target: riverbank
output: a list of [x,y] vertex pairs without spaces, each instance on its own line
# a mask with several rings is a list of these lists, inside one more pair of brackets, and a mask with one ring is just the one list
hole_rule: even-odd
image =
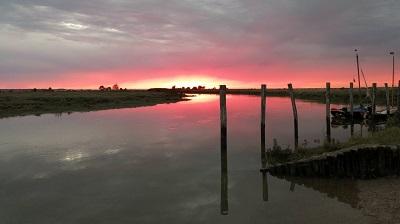
[[82,112],[108,109],[129,108],[133,107],[150,106],[166,103],[174,103],[179,101],[186,100],[184,93],[170,91],[162,92],[156,92],[141,90],[109,91],[84,90],[2,90],[0,92],[0,118],[30,115],[39,115],[49,113],[59,113]]
[[294,185],[299,185],[317,192],[339,202],[347,204],[353,208],[359,210],[362,215],[369,218],[363,223],[370,224],[379,224],[383,223],[388,224],[393,224],[400,223],[400,215],[399,211],[400,205],[400,179],[396,176],[390,176],[392,177],[387,177],[370,180],[358,180],[347,178],[348,179],[327,178],[323,179],[294,177],[284,177],[285,180],[288,181]]
[[400,223],[400,215],[399,211],[400,205],[400,179],[396,177],[390,177],[386,178],[382,178],[375,180],[362,180],[357,183],[359,201],[357,206],[361,211],[363,215],[371,217],[371,223],[375,224],[382,223],[391,224]]
[[349,141],[342,143],[338,143],[326,144],[319,147],[311,148],[299,148],[296,152],[291,149],[283,149],[279,146],[275,146],[267,152],[268,161],[270,165],[295,161],[308,158],[313,156],[320,155],[324,153],[337,151],[342,149],[351,147],[355,146],[371,144],[369,145],[400,145],[400,138],[397,136],[400,136],[400,127],[396,126],[392,126],[373,133],[366,137],[352,137]]

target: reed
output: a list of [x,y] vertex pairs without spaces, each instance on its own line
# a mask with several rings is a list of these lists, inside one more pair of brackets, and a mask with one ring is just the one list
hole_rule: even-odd
[[56,91],[42,90],[33,91],[29,90],[2,90],[0,93],[0,118],[16,116],[33,115],[38,115],[48,113],[81,112],[108,109],[127,108],[131,107],[150,106],[163,103],[173,103],[186,99],[184,93],[168,92],[154,92],[141,90],[115,91],[74,90],[60,90]]

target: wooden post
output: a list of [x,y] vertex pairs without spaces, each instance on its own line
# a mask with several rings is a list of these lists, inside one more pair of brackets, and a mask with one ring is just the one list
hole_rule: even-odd
[[400,112],[400,79],[398,83],[397,98],[397,112]]
[[351,136],[355,135],[354,134],[354,104],[353,87],[353,82],[350,82],[350,87],[349,91],[350,99],[350,107],[351,123]]
[[353,88],[353,82],[350,82],[350,87],[349,91],[350,99],[350,111],[352,122],[354,118],[354,103]]
[[330,84],[328,81],[326,84],[326,121],[327,141],[329,143],[331,143],[331,133],[330,116]]
[[389,117],[390,113],[390,95],[389,90],[388,83],[385,83],[385,87],[386,99],[386,106],[387,114]]
[[227,154],[227,121],[226,98],[226,86],[221,84],[220,89],[220,110],[221,132],[221,214],[223,215],[227,215],[228,213],[228,177]]
[[295,144],[295,150],[299,149],[298,148],[298,117],[297,110],[293,88],[292,84],[288,84],[288,88],[291,99],[293,112],[294,120],[294,126]]
[[262,85],[261,86],[261,156],[262,168],[265,168],[266,166],[266,123],[266,85],[264,84]]
[[374,119],[376,112],[376,98],[377,84],[375,83],[373,83],[372,92],[372,115],[371,113],[372,120]]

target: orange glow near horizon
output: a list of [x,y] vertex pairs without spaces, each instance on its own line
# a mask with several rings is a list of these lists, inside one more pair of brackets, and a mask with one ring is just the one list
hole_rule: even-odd
[[[295,88],[324,88],[327,81],[331,82],[332,88],[348,87],[353,78],[354,69],[348,68],[339,68],[321,71],[317,70],[309,71],[298,71],[296,72],[280,70],[274,71],[256,71],[252,72],[240,71],[220,71],[216,72],[210,71],[201,71],[197,73],[185,73],[177,71],[170,71],[164,70],[148,75],[144,72],[136,73],[128,70],[73,73],[57,74],[58,78],[51,80],[40,79],[32,81],[28,80],[11,82],[4,82],[0,83],[0,88],[5,89],[10,89],[14,88],[19,89],[46,88],[52,87],[54,89],[98,89],[100,85],[107,86],[111,86],[117,83],[121,88],[136,89],[163,88],[170,88],[174,85],[176,88],[187,87],[204,86],[207,88],[219,88],[219,85],[225,85],[229,88],[234,89],[260,88],[260,84],[267,84],[267,88],[287,88],[287,83],[292,83]],[[391,77],[379,74],[379,69],[371,69],[367,76],[367,80],[369,84],[376,82],[381,86]]]
[[[261,84],[267,84],[267,88],[287,88],[287,83],[293,83],[295,88],[325,88],[325,82],[321,81],[309,82],[306,80],[293,80],[293,82],[289,81],[272,79],[268,79],[264,81],[257,82],[257,81],[252,82],[235,80],[225,79],[221,79],[210,76],[176,76],[169,78],[150,79],[137,81],[138,82],[129,82],[121,83],[120,86],[124,87],[131,89],[138,89],[161,88],[170,88],[174,85],[176,88],[187,87],[191,87],[204,86],[208,89],[214,88],[219,88],[219,85],[225,85],[229,88],[236,89],[244,89],[259,88]],[[336,88],[347,87],[349,82],[344,81],[336,82],[331,83],[332,88]]]
[[240,88],[248,84],[239,81],[229,80],[224,80],[216,78],[209,76],[198,76],[179,76],[168,78],[153,79],[143,80],[136,82],[130,82],[120,84],[132,89],[137,89],[160,88],[170,88],[174,85],[176,88],[187,87],[191,87],[189,88],[200,86],[204,86],[207,88],[218,88],[220,84],[224,84],[233,88]]
[[[191,87],[204,86],[208,89],[219,88],[219,85],[225,85],[229,88],[236,89],[243,89],[260,88],[260,84],[267,84],[267,88],[287,88],[287,83],[292,83],[295,88],[325,88],[325,82],[316,80],[312,82],[302,79],[287,80],[277,78],[267,78],[264,80],[255,80],[250,82],[246,80],[227,79],[217,78],[205,75],[191,75],[185,76],[181,75],[175,76],[133,81],[129,81],[129,79],[124,77],[120,80],[115,77],[119,77],[117,75],[113,78],[98,78],[94,75],[90,75],[85,77],[59,80],[55,82],[21,82],[8,84],[4,83],[0,86],[0,89],[25,89],[42,88],[46,89],[50,87],[54,89],[98,89],[100,85],[107,86],[111,86],[117,83],[121,88],[136,89],[165,88],[170,88],[174,85],[176,88],[187,87]],[[332,80],[331,83],[332,88],[347,87],[350,81]],[[308,79],[313,78],[310,75]]]

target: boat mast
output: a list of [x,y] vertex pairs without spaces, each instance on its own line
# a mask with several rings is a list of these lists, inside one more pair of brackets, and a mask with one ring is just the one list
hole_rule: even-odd
[[358,78],[359,94],[359,101],[361,104],[361,97],[362,99],[361,92],[361,88],[360,75],[359,60],[358,50],[356,48],[355,50],[356,54],[357,70]]
[[368,99],[369,98],[371,97],[368,84],[366,80],[365,75],[362,68],[359,70],[361,70],[361,74],[363,78],[365,85],[366,89],[366,93]]

